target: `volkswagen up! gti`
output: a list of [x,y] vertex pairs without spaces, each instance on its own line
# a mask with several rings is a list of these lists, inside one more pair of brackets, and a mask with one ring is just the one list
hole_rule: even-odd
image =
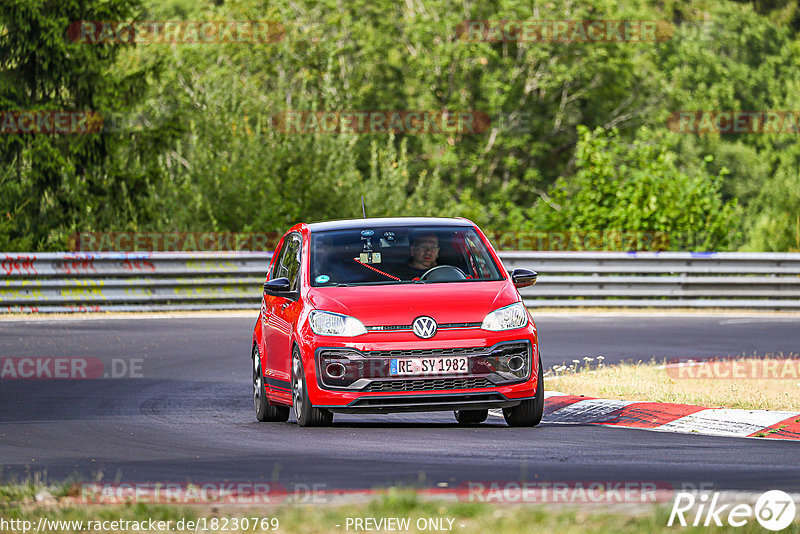
[[359,414],[453,410],[459,424],[474,424],[486,421],[489,409],[500,409],[510,426],[536,426],[543,416],[544,390],[536,327],[517,290],[536,282],[536,272],[519,268],[508,274],[481,229],[466,219],[424,218],[388,218],[335,221],[295,225],[283,236],[273,256],[267,273],[259,317],[254,326],[252,347],[253,397],[258,421],[288,421],[291,406],[299,426],[330,425],[335,413]]

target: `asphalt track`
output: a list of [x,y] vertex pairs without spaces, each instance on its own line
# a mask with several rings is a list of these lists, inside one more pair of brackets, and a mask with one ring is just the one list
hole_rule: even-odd
[[[332,428],[300,428],[294,424],[259,424],[254,420],[248,355],[253,317],[210,317],[138,319],[0,321],[0,357],[77,356],[100,358],[109,367],[111,359],[141,358],[141,378],[82,380],[0,380],[0,479],[20,479],[36,472],[49,478],[137,482],[276,481],[287,486],[321,484],[328,488],[365,488],[393,484],[457,486],[469,481],[634,481],[743,490],[800,490],[800,442],[698,436],[604,427],[545,423],[534,429],[512,429],[495,417],[478,427],[458,427],[450,413],[395,415],[337,415]],[[586,356],[604,355],[607,363],[627,359],[719,356],[773,352],[800,353],[800,316],[620,316],[557,314],[536,317],[545,366]]]

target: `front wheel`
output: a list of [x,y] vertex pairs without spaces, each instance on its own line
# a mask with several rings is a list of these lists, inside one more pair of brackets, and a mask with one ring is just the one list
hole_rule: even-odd
[[540,357],[538,363],[538,371],[537,390],[533,399],[527,400],[512,408],[504,408],[503,411],[504,418],[509,426],[522,427],[532,427],[538,425],[541,421],[543,416],[544,402],[544,392],[543,369]]
[[292,356],[292,388],[293,406],[298,426],[326,426],[331,424],[333,419],[333,413],[327,410],[316,408],[310,403],[306,386],[306,379],[299,350],[295,346]]
[[252,357],[253,359],[253,397],[256,414],[256,419],[260,422],[287,422],[289,415],[289,406],[272,405],[267,398],[264,384],[263,373],[261,369],[259,352],[258,347],[254,344]]

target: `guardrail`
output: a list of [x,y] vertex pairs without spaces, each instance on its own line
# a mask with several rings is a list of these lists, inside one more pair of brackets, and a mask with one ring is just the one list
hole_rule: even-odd
[[[0,256],[0,313],[21,313],[257,309],[264,277],[272,253],[254,252],[180,253],[133,252],[129,253],[8,253]],[[520,267],[536,270],[540,275],[537,285],[521,290],[526,303],[529,307],[656,307],[794,309],[800,309],[800,254],[796,253],[552,252],[502,252],[500,256],[509,270]]]
[[507,252],[500,254],[508,270],[519,267],[531,268],[540,273],[538,284],[520,291],[528,306],[581,307],[666,307],[713,308],[800,309],[800,253],[786,253],[600,252]]
[[261,290],[271,253],[253,252],[186,253],[133,252],[129,253],[17,253],[0,255],[0,312],[36,312],[40,313],[63,312],[151,311],[234,309],[258,309]]

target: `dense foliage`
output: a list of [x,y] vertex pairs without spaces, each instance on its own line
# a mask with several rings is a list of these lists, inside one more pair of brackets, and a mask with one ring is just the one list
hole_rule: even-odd
[[[5,0],[0,7],[0,110],[93,111],[116,120],[103,134],[0,134],[0,250],[63,250],[73,232],[124,231],[282,231],[296,221],[360,216],[363,194],[369,215],[464,215],[491,232],[651,232],[663,237],[636,248],[787,251],[800,249],[800,136],[791,133],[679,134],[666,127],[671,113],[682,110],[800,110],[800,12],[795,1],[759,2],[617,1],[554,2],[422,0],[279,1],[251,0]],[[85,20],[255,20],[280,22],[286,31],[283,40],[265,43],[175,44],[89,44],[70,41],[66,31],[71,22]],[[446,110],[483,112],[493,120],[481,133],[284,133],[271,118],[291,110]],[[465,20],[667,20],[675,30],[659,42],[472,42],[458,30]]]

